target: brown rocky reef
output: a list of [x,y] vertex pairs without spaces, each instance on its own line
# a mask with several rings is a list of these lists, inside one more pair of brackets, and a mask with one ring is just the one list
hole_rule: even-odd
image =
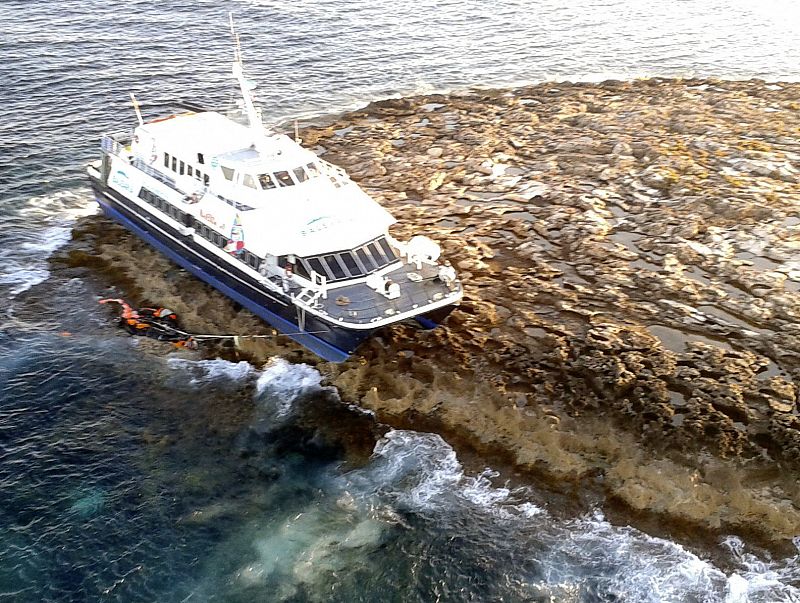
[[[797,410],[800,361],[800,84],[653,79],[628,82],[550,83],[510,90],[480,91],[382,101],[302,130],[304,143],[343,168],[399,219],[394,236],[428,235],[438,240],[465,283],[465,301],[443,329],[426,332],[403,326],[390,329],[363,346],[360,355],[341,365],[318,364],[344,397],[374,411],[388,424],[433,426],[483,452],[500,453],[517,468],[564,483],[593,483],[628,508],[714,529],[754,531],[776,542],[800,534],[800,417]],[[145,296],[185,311],[191,328],[265,328],[189,277],[144,284],[136,274],[130,276]],[[126,246],[142,246],[128,237],[125,244],[100,240],[95,251],[124,272]],[[247,343],[252,358],[287,352],[310,359],[291,344]]]

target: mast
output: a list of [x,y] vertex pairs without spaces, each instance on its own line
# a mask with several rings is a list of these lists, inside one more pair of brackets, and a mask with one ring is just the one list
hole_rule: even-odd
[[244,77],[241,47],[239,37],[234,26],[232,11],[229,15],[231,32],[234,43],[234,60],[232,64],[232,72],[238,83],[241,91],[249,126],[253,134],[255,147],[260,150],[266,147],[266,134],[262,120],[260,115],[254,104],[251,92],[253,85]]

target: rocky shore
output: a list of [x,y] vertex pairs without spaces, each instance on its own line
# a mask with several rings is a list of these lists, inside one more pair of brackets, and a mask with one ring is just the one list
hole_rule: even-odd
[[[400,325],[364,345],[359,355],[340,365],[324,364],[284,340],[245,342],[239,352],[259,363],[275,353],[317,365],[346,400],[371,410],[386,424],[435,428],[482,453],[501,456],[517,470],[570,488],[592,486],[628,510],[712,530],[747,532],[780,544],[800,533],[800,414],[800,84],[652,79],[629,82],[551,83],[509,90],[480,91],[383,101],[302,130],[303,143],[342,167],[399,219],[394,236],[428,235],[438,240],[465,282],[465,300],[443,328],[428,332]],[[169,305],[181,313],[189,330],[268,333],[267,327],[124,232],[98,223],[79,229],[67,260],[71,265],[92,265],[131,297]],[[136,270],[128,258],[136,250]]]

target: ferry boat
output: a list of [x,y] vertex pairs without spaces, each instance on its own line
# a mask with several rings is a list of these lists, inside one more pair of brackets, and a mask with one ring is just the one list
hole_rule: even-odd
[[86,166],[91,185],[103,211],[181,266],[327,361],[342,362],[374,331],[401,321],[414,321],[425,328],[435,328],[462,299],[462,286],[449,261],[440,262],[440,246],[423,235],[401,242],[390,235],[389,228],[396,220],[341,170],[286,135],[267,129],[254,102],[251,83],[245,80],[239,42],[231,23],[234,40],[233,75],[242,94],[240,109],[226,114],[210,110],[187,111],[145,122],[135,98],[130,95],[139,124],[132,130],[115,131],[101,137],[102,158]]

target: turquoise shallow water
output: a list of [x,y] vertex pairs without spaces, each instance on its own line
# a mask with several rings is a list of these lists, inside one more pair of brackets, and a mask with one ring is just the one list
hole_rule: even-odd
[[126,95],[132,89],[144,103],[159,103],[177,97],[224,105],[233,99],[226,11],[236,12],[248,69],[270,120],[318,115],[398,93],[557,79],[693,74],[740,78],[798,79],[800,53],[795,43],[798,9],[790,2],[574,2],[567,7],[549,1],[507,3],[500,7],[476,2],[152,2],[8,2],[0,4],[0,464],[0,601],[799,601],[800,569],[796,558],[771,560],[735,538],[720,544],[713,555],[729,559],[725,571],[676,544],[606,522],[599,513],[568,519],[548,508],[546,496],[529,488],[507,489],[494,472],[465,473],[453,449],[437,435],[384,429],[368,415],[340,403],[335,391],[321,387],[315,370],[278,361],[260,368],[220,361],[189,361],[155,356],[117,332],[95,308],[103,286],[80,270],[51,267],[47,258],[68,242],[74,221],[95,212],[80,166],[94,157],[100,132],[133,119]]

